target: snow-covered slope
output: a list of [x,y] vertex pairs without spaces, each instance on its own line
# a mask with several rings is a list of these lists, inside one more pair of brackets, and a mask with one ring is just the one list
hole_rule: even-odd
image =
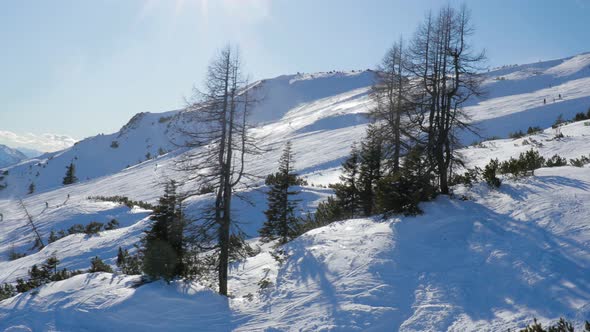
[[[108,274],[84,275],[42,287],[36,294],[26,293],[0,303],[0,327],[25,326],[34,330],[75,330],[155,331],[171,327],[175,330],[301,331],[498,331],[525,326],[535,316],[545,323],[566,315],[580,326],[590,313],[590,281],[586,275],[590,265],[590,227],[583,218],[589,214],[590,176],[588,168],[564,168],[539,170],[537,176],[520,182],[506,181],[499,191],[491,191],[482,184],[465,193],[470,197],[469,202],[444,198],[423,205],[425,215],[384,220],[359,219],[340,222],[309,232],[286,246],[288,258],[281,266],[266,251],[232,267],[230,281],[231,299],[224,299],[199,285],[176,283],[170,286],[159,283],[133,288],[134,277],[112,276]],[[262,291],[257,282],[267,278],[273,285]],[[59,253],[63,246],[51,248]]]
[[13,149],[5,145],[0,145],[0,168],[10,166],[18,163],[24,160],[28,157],[21,152],[15,149]]
[[[510,133],[532,126],[549,127],[561,113],[566,119],[578,112],[586,112],[590,104],[590,52],[569,58],[506,68],[488,72],[483,86],[488,96],[482,100],[474,99],[469,102],[466,110],[482,137],[506,137]],[[333,133],[367,123],[365,115],[373,105],[367,94],[375,77],[371,71],[285,75],[252,83],[253,97],[259,101],[252,111],[251,121],[259,127],[255,130],[268,142],[304,139],[305,135],[320,132]],[[132,118],[119,132],[107,135],[100,135],[83,140],[67,150],[43,155],[15,168],[4,182],[9,186],[0,193],[0,197],[19,196],[26,194],[29,183],[35,183],[39,191],[59,187],[67,165],[73,162],[77,165],[78,179],[87,180],[117,173],[126,168],[178,149],[184,140],[177,129],[191,125],[179,110],[165,113],[141,113]],[[362,135],[363,129],[342,136],[334,143],[339,151],[343,151]],[[481,137],[465,131],[461,136],[464,144],[481,141]],[[339,153],[334,159],[342,158],[343,154]]]
[[[265,246],[260,254],[234,266],[230,275],[231,300],[223,299],[195,283],[168,286],[159,283],[133,288],[135,278],[103,274],[79,276],[0,303],[0,330],[21,325],[33,330],[69,330],[77,326],[89,330],[154,330],[162,329],[164,317],[178,318],[175,330],[203,330],[210,321],[214,330],[311,330],[496,331],[523,325],[534,317],[553,320],[563,314],[579,324],[590,316],[590,284],[583,272],[590,268],[590,230],[586,222],[590,197],[590,169],[561,167],[538,170],[535,177],[517,181],[506,179],[499,191],[491,191],[483,184],[470,189],[456,188],[458,194],[471,198],[467,201],[442,198],[424,205],[424,216],[376,220],[366,219],[345,221],[310,232],[286,246],[290,256],[282,266],[275,263]],[[176,148],[183,138],[174,128],[188,124],[180,111],[158,114],[140,113],[117,133],[89,138],[64,151],[44,155],[6,169],[9,173],[1,183],[9,186],[0,192],[0,282],[13,282],[54,252],[68,269],[85,269],[96,254],[113,265],[118,247],[132,248],[147,225],[147,211],[87,199],[96,195],[124,195],[136,200],[155,201],[162,191],[161,183],[169,178],[179,178],[172,165],[183,151]],[[252,85],[260,104],[253,110],[254,134],[263,146],[276,148],[249,161],[250,172],[264,175],[274,171],[284,142],[291,141],[296,155],[296,168],[311,184],[302,190],[302,213],[312,210],[331,191],[314,185],[337,182],[340,162],[348,154],[351,144],[363,136],[371,103],[368,94],[374,75],[371,71],[289,75],[257,82]],[[490,92],[485,100],[471,100],[467,109],[484,136],[506,137],[508,133],[534,126],[548,128],[561,113],[567,119],[590,108],[590,53],[569,58],[490,71],[484,84]],[[565,137],[557,140],[552,129],[517,140],[499,139],[461,150],[468,166],[482,166],[492,158],[506,159],[532,147],[548,158],[556,153],[569,159],[590,154],[590,127],[578,122],[560,128]],[[52,230],[64,230],[73,224],[118,219],[122,227],[96,236],[70,235],[35,253],[30,250],[33,238],[16,198],[21,198],[35,219],[44,240]],[[253,242],[264,217],[264,194],[251,188],[242,193],[255,205],[236,200],[236,217]],[[61,185],[67,164],[75,162],[80,183],[65,187]],[[203,196],[188,202],[188,212],[194,214],[209,197]],[[13,261],[4,259],[12,250],[30,255]],[[267,277],[274,285],[261,292],[257,283]],[[465,134],[462,141],[467,144],[482,139]],[[36,183],[37,192],[26,196],[29,183]],[[150,299],[158,299],[163,302],[150,308]],[[86,325],[74,325],[72,317]],[[125,320],[121,317],[149,317]]]

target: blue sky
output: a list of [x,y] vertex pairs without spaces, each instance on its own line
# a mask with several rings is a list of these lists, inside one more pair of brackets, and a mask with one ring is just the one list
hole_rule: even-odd
[[[208,62],[218,49],[228,42],[239,44],[249,73],[256,79],[289,73],[372,68],[380,60],[385,50],[400,34],[409,37],[428,9],[436,10],[447,2],[428,0],[403,1],[399,0],[97,0],[64,0],[46,1],[20,0],[0,2],[0,144],[2,133],[41,135],[47,133],[68,135],[78,139],[100,133],[109,133],[118,130],[133,114],[144,111],[159,112],[182,107],[193,86],[201,83]],[[531,62],[569,56],[590,50],[590,0],[486,0],[465,1],[471,10],[477,30],[473,40],[476,46],[487,50],[490,66]]]

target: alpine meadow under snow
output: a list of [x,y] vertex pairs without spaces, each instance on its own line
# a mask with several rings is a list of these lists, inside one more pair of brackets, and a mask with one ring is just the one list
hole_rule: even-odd
[[[127,275],[115,268],[119,247],[133,254],[151,223],[151,208],[164,193],[164,184],[175,179],[181,188],[191,189],[178,166],[183,157],[203,147],[187,147],[188,132],[196,127],[189,111],[180,110],[163,113],[139,113],[116,133],[87,138],[66,149],[29,159],[17,154],[13,165],[0,169],[0,284],[26,279],[33,264],[39,266],[54,255],[60,260],[58,269],[86,270],[97,255],[116,272],[81,273],[60,281],[56,281],[0,301],[0,331],[284,331],[500,331],[521,329],[536,318],[545,325],[564,317],[581,331],[590,316],[590,168],[586,165],[537,168],[532,176],[516,177],[503,174],[500,188],[492,188],[482,181],[452,185],[452,195],[440,195],[432,201],[420,203],[421,215],[396,214],[341,220],[308,231],[283,245],[279,259],[273,242],[261,241],[258,234],[267,208],[264,178],[248,178],[236,186],[237,197],[233,202],[234,217],[255,253],[231,263],[228,283],[229,297],[220,296],[210,279],[159,281],[148,282],[139,275]],[[376,71],[359,71],[288,75],[254,82],[246,87],[250,97],[259,101],[249,109],[254,126],[248,130],[260,147],[260,153],[246,156],[246,172],[263,176],[276,172],[284,144],[292,143],[295,170],[304,181],[299,185],[297,216],[309,215],[334,192],[328,185],[338,182],[343,161],[349,156],[353,142],[361,142],[370,123],[369,112],[376,106],[371,94]],[[506,161],[533,148],[547,160],[556,154],[568,160],[590,155],[590,122],[584,120],[554,125],[559,115],[567,121],[590,110],[590,52],[563,59],[502,68],[486,72],[481,86],[488,94],[470,98],[463,107],[481,136],[466,130],[456,134],[464,147],[458,151],[465,164],[458,169],[484,168],[491,159]],[[182,202],[187,217],[195,217],[216,197],[205,191]],[[98,222],[105,224],[115,218],[119,226],[97,232],[65,232],[73,227]],[[67,167],[74,165],[77,182],[64,186]],[[31,219],[44,244],[41,250],[32,249],[37,237],[30,227]],[[124,204],[103,197],[124,196],[136,202]],[[49,244],[51,231],[65,233]],[[513,135],[534,126],[529,134]]]

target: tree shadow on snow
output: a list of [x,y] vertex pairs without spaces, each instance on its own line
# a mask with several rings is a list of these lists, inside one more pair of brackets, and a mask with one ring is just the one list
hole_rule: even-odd
[[[578,308],[574,303],[587,303],[590,298],[590,280],[586,274],[590,264],[573,253],[582,249],[587,255],[588,248],[579,243],[552,233],[533,222],[519,221],[472,202],[459,202],[440,198],[433,204],[424,204],[426,214],[413,218],[405,218],[399,222],[391,224],[397,242],[392,252],[386,254],[392,257],[391,272],[384,275],[384,282],[393,286],[400,285],[410,288],[393,294],[402,296],[395,301],[403,315],[393,325],[397,327],[413,316],[424,319],[429,312],[437,312],[436,319],[431,322],[439,330],[445,330],[462,314],[467,314],[473,321],[498,319],[497,312],[527,310],[545,317],[573,316]],[[563,179],[546,179],[546,184],[556,180],[563,185]]]

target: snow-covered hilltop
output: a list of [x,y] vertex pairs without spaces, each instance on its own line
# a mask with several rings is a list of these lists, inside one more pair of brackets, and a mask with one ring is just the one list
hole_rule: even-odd
[[0,144],[0,168],[10,166],[16,164],[21,161],[27,159],[27,156],[18,150],[10,148],[10,147]]
[[[565,166],[537,170],[534,177],[507,179],[496,192],[483,183],[471,187],[455,186],[456,196],[466,200],[445,197],[423,204],[423,216],[347,220],[313,230],[286,245],[288,259],[281,265],[270,255],[268,246],[262,245],[260,254],[233,265],[229,283],[232,297],[222,298],[198,283],[153,283],[136,288],[138,277],[100,273],[79,275],[0,302],[0,330],[156,331],[171,326],[177,331],[235,330],[246,331],[300,330],[389,331],[495,331],[521,327],[536,316],[545,322],[565,316],[579,326],[590,317],[590,224],[590,168]],[[33,264],[39,264],[55,253],[61,262],[60,268],[87,269],[94,255],[114,265],[118,247],[133,249],[148,224],[149,211],[92,199],[88,196],[122,196],[154,203],[162,192],[162,182],[169,178],[183,179],[174,171],[184,138],[177,129],[195,125],[180,111],[138,114],[117,133],[88,138],[67,149],[1,169],[0,212],[0,284],[24,277]],[[321,186],[338,181],[341,160],[348,155],[352,143],[361,139],[368,124],[367,112],[374,105],[368,95],[375,73],[371,71],[287,75],[255,82],[250,86],[259,102],[252,110],[253,133],[263,146],[276,148],[250,160],[249,172],[265,175],[275,171],[283,143],[291,140],[296,158],[296,169],[310,183],[301,191],[302,212],[312,209],[332,191]],[[546,157],[558,154],[568,159],[590,154],[590,126],[584,120],[561,127],[562,138],[550,127],[561,113],[566,120],[590,108],[590,53],[569,58],[498,69],[485,74],[486,98],[470,100],[467,110],[483,137],[496,138],[460,150],[468,167],[483,166],[493,157],[503,161],[533,147]],[[73,225],[117,219],[121,227],[92,236],[74,234],[55,241],[37,253],[30,249],[34,240],[17,200],[21,198],[34,219],[44,240],[52,231],[66,230]],[[262,192],[248,188],[241,193],[254,203],[236,201],[237,218],[254,245],[266,205]],[[68,165],[75,164],[79,183],[64,187],[61,183]],[[544,130],[525,137],[509,140],[508,134],[536,126]],[[189,200],[187,209],[192,214],[209,198],[205,196]],[[464,132],[462,138],[465,146],[484,139]],[[28,253],[25,257],[7,260],[9,253]],[[259,285],[263,279],[271,283],[263,290]],[[28,194],[30,183],[36,184],[34,193]],[[252,188],[262,184],[253,180]]]

